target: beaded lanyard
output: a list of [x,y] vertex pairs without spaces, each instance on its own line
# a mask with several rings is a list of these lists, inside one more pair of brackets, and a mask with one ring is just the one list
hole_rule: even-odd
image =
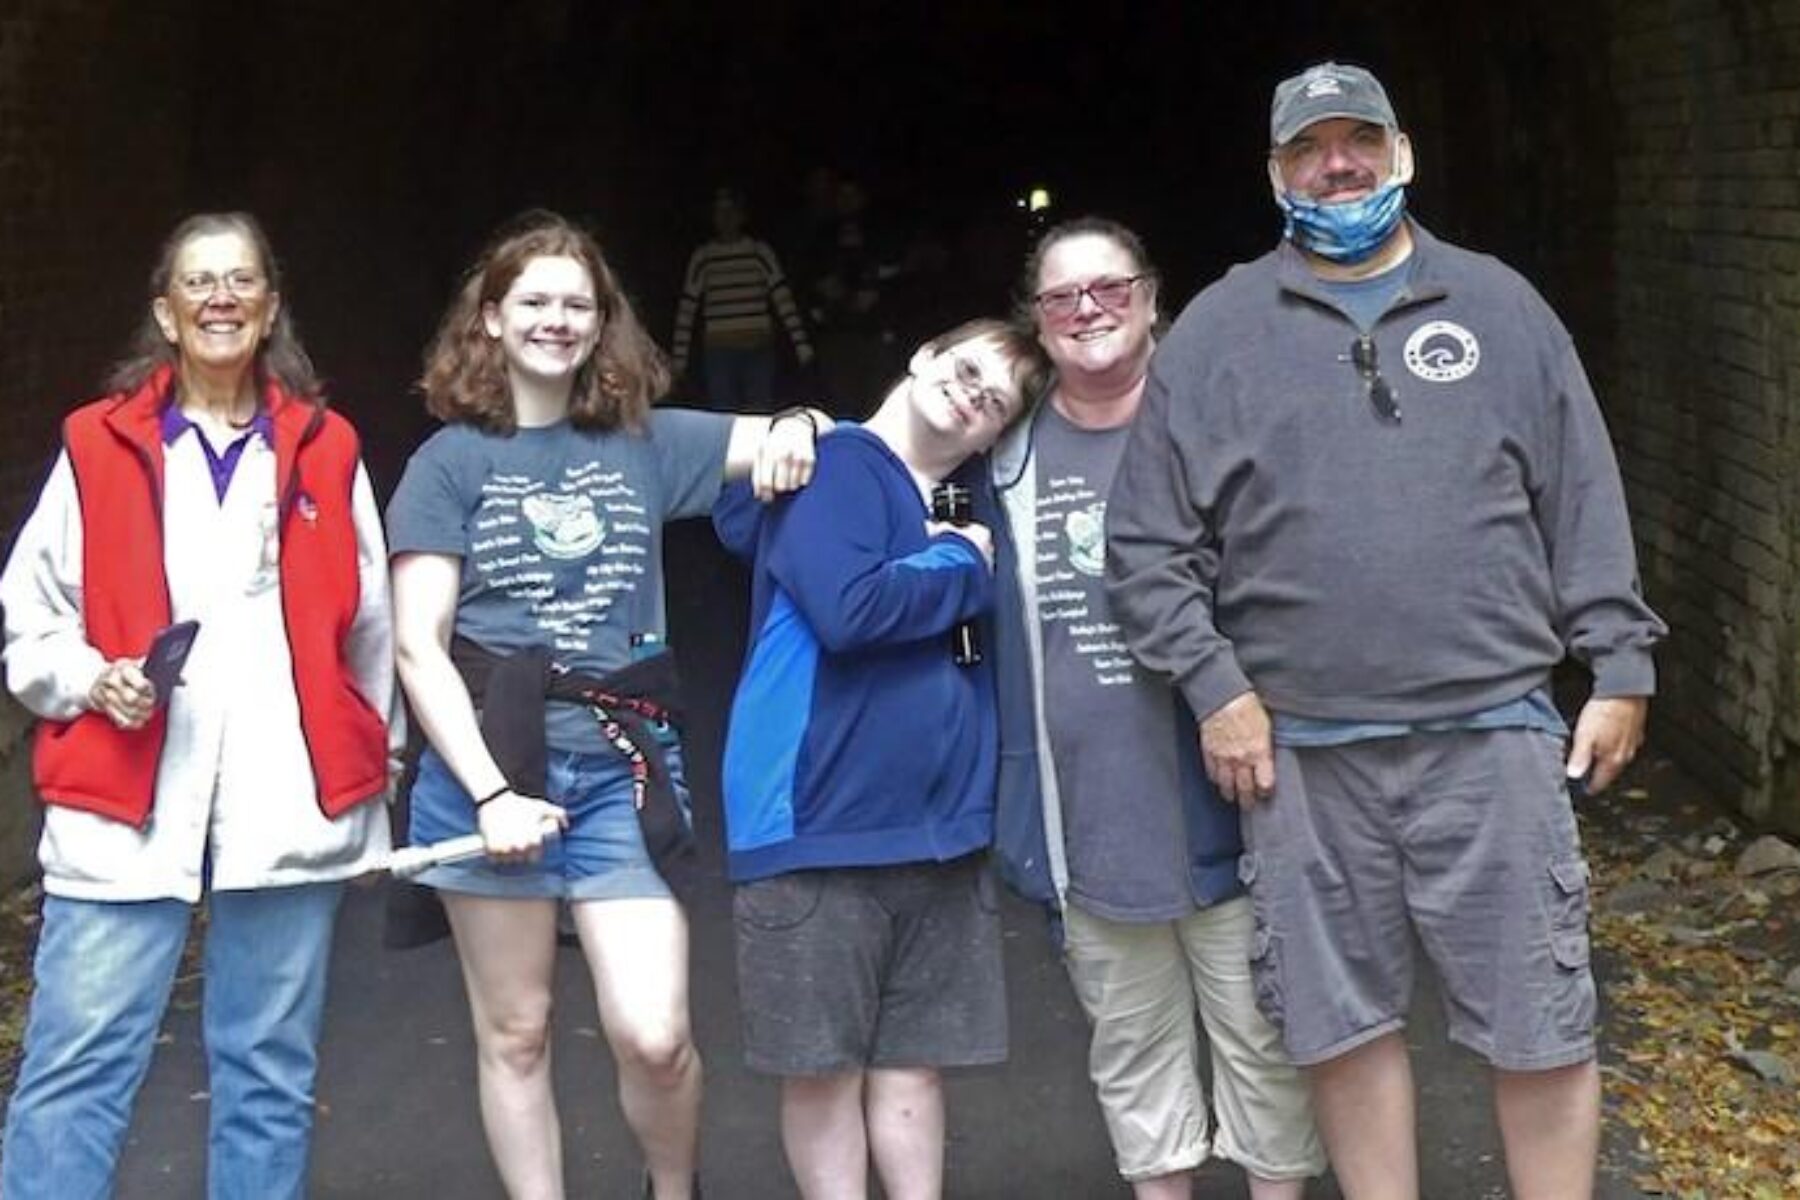
[[649,763],[646,755],[622,723],[612,716],[608,709],[626,710],[648,721],[667,724],[671,714],[666,707],[644,699],[619,696],[595,689],[584,692],[583,698],[599,724],[603,737],[627,759],[631,771],[634,807],[641,812],[646,803],[649,778]]

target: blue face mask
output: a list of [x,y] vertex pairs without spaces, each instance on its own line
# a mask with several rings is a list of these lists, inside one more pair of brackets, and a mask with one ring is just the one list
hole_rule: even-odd
[[1336,263],[1358,263],[1372,256],[1397,228],[1405,210],[1405,187],[1395,178],[1360,200],[1326,205],[1283,192],[1276,199],[1286,219],[1283,235],[1304,250]]

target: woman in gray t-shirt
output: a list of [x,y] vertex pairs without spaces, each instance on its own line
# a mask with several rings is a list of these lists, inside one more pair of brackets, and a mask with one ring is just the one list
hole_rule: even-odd
[[[447,424],[415,453],[389,508],[399,670],[414,715],[429,741],[412,794],[411,839],[427,843],[479,831],[486,858],[432,869],[421,877],[443,897],[469,989],[477,1043],[482,1117],[497,1168],[509,1194],[561,1195],[561,1139],[551,1082],[548,1028],[558,902],[568,900],[595,985],[601,1022],[617,1059],[622,1107],[642,1148],[656,1197],[688,1197],[696,1160],[701,1071],[687,1019],[687,922],[649,857],[637,815],[646,795],[645,749],[661,761],[653,774],[685,799],[679,744],[648,698],[630,696],[631,714],[590,703],[545,702],[543,786],[524,784],[511,747],[497,745],[450,653],[452,638],[492,664],[523,652],[546,653],[557,672],[603,680],[664,640],[660,529],[665,520],[708,512],[722,480],[751,475],[760,495],[799,488],[811,477],[814,432],[826,418],[800,409],[767,418],[651,409],[668,384],[667,371],[592,237],[554,214],[532,213],[502,230],[465,279],[428,351],[423,386],[430,411]],[[650,729],[658,746],[637,746],[620,728]]]

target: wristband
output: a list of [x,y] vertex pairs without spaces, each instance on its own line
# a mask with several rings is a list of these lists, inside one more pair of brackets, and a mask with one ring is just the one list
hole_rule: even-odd
[[784,419],[797,418],[804,420],[809,427],[813,439],[816,443],[819,434],[818,423],[810,408],[803,406],[793,406],[778,411],[771,416],[769,428],[772,430],[777,423]]
[[508,785],[504,785],[474,801],[474,807],[478,809],[506,794],[514,790]]

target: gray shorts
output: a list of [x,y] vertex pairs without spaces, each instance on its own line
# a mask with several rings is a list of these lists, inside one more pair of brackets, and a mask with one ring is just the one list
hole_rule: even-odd
[[734,899],[740,1006],[747,1066],[775,1075],[823,1075],[867,1068],[946,1067],[1003,1062],[1007,1036],[1000,930],[994,885],[981,854],[950,862],[798,871],[737,886]]
[[1277,748],[1275,796],[1249,810],[1241,874],[1250,887],[1256,920],[1252,959],[1259,1007],[1282,1032],[1289,1053],[1300,1066],[1326,1061],[1403,1026],[1412,990],[1414,932],[1441,979],[1450,1038],[1503,1070],[1544,1070],[1584,1061],[1595,1053],[1596,990],[1589,964],[1588,878],[1564,777],[1561,741],[1539,730],[1505,729],[1422,734],[1329,747]]

